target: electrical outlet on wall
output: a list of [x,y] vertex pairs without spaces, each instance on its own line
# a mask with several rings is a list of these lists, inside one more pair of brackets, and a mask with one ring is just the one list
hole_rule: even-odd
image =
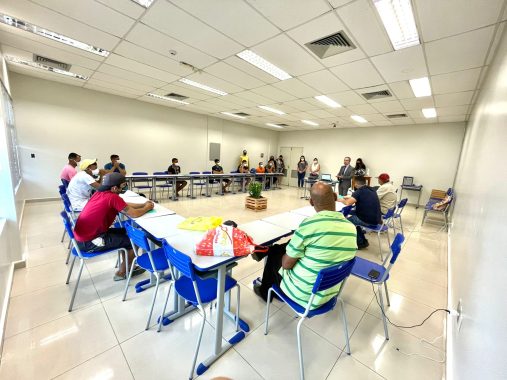
[[459,299],[456,309],[457,315],[456,321],[458,333],[460,331],[463,319],[463,306],[462,301],[463,300]]

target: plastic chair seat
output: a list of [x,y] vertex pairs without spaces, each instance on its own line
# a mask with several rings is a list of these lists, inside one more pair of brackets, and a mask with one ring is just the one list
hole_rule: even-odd
[[[209,303],[217,298],[217,280],[213,278],[203,279],[197,278],[196,280],[202,305],[203,304]],[[174,282],[176,292],[182,297],[196,307],[198,303],[194,289],[192,280],[188,277],[182,276]],[[225,283],[225,293],[235,286],[238,282],[230,276],[226,276]]]
[[378,224],[380,225],[375,225],[361,226],[364,228],[371,231],[378,232],[384,232],[388,230],[388,226],[385,224]]
[[[295,302],[284,293],[283,292],[278,285],[274,284],[272,287],[278,296],[283,299],[284,302],[297,313],[304,314],[306,307],[302,306]],[[326,313],[334,308],[337,302],[337,297],[333,297],[332,299],[325,303],[321,305],[317,308],[308,312],[307,318],[312,318],[313,316],[320,315]]]
[[[150,252],[155,266],[157,271],[164,271],[170,268],[169,266],[163,250],[161,247]],[[137,264],[141,267],[145,269],[150,272],[154,272],[151,262],[147,253],[140,255],[137,259]]]
[[[108,250],[92,252],[85,251],[81,250],[81,256],[85,259],[89,259],[108,253],[116,252],[119,250],[117,249],[111,249],[113,250]],[[72,255],[78,258],[79,258],[79,255],[75,247],[73,247],[71,253],[72,251]]]
[[[374,262],[356,256],[356,260],[352,269],[351,274],[364,280],[376,283],[383,278],[386,269],[384,266]],[[372,280],[368,275],[372,269],[379,272],[379,275],[377,279],[372,281]],[[388,273],[386,280],[390,277]]]

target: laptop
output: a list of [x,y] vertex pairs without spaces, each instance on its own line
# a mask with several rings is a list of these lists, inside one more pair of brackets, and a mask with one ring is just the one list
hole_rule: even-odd
[[326,182],[332,182],[332,178],[331,174],[322,174],[321,177],[321,181]]

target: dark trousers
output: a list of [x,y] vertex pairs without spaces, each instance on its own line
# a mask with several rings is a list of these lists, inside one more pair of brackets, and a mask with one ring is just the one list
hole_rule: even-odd
[[345,196],[346,195],[348,190],[351,186],[351,180],[341,180],[341,182],[339,184],[339,195]]
[[278,273],[282,265],[282,258],[286,251],[286,246],[288,243],[284,244],[277,244],[270,246],[269,250],[265,253],[257,254],[260,258],[267,256],[267,259],[264,267],[262,279],[262,284],[260,288],[262,297],[266,300],[267,299],[268,291],[273,284],[279,285],[283,277]]
[[304,182],[305,174],[307,173],[303,172],[303,173],[298,172],[298,187],[304,187]]

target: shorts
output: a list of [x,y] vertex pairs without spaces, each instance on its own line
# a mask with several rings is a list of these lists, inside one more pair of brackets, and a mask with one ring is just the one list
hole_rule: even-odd
[[127,249],[133,249],[129,238],[126,232],[125,228],[110,228],[110,229],[93,240],[94,242],[98,238],[102,238],[104,245],[95,245],[92,241],[82,242],[77,241],[77,244],[80,250],[88,252],[94,252],[111,251],[117,249],[123,248]]

